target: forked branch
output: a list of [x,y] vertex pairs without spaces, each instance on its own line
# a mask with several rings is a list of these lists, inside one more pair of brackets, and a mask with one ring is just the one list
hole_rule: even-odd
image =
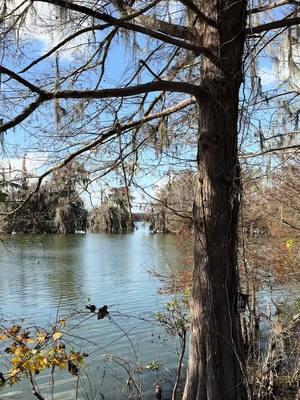
[[170,107],[162,111],[146,116],[140,120],[131,122],[126,124],[115,126],[99,136],[98,138],[79,149],[71,154],[66,158],[59,164],[49,169],[41,175],[39,176],[36,187],[33,189],[17,208],[8,213],[1,213],[0,215],[11,215],[15,213],[21,209],[39,190],[44,179],[52,173],[58,170],[63,168],[67,165],[74,159],[80,155],[97,147],[115,135],[119,135],[123,132],[128,131],[142,125],[147,122],[160,118],[164,117],[179,111],[197,102],[197,101],[194,97],[189,99],[188,99],[181,102],[172,107]]

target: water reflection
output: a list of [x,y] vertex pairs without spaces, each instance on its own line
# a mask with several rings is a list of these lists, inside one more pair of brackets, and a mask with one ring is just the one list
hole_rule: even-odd
[[[108,376],[113,365],[103,362],[103,352],[146,363],[155,359],[162,364],[167,363],[169,367],[175,366],[176,357],[172,343],[166,344],[157,327],[137,318],[142,316],[147,318],[150,314],[160,309],[166,299],[156,293],[160,284],[146,273],[149,268],[165,273],[169,270],[169,266],[176,264],[179,257],[174,237],[167,235],[151,235],[144,228],[130,234],[116,235],[99,234],[75,235],[14,236],[5,242],[8,248],[1,251],[0,270],[0,306],[2,314],[12,316],[32,317],[38,325],[53,321],[59,304],[62,316],[75,309],[83,309],[89,300],[98,305],[106,304],[110,306],[113,321],[103,320],[100,325],[96,319],[89,320],[76,331],[76,335],[86,337],[103,347],[103,351],[96,353],[91,359],[90,371],[97,379],[94,390],[99,390],[99,383],[105,370],[106,378],[103,387],[107,399],[124,399],[117,385],[118,380],[112,382]],[[58,391],[56,399],[74,399],[74,391],[68,375],[61,374],[57,386]],[[20,399],[28,400],[32,398],[29,387],[23,384],[20,389],[13,387],[12,399],[16,399],[21,389]],[[47,378],[41,375],[39,383],[47,386]],[[5,399],[8,391],[0,393],[0,399]],[[130,332],[131,344],[123,332]],[[135,352],[131,349],[134,344]]]

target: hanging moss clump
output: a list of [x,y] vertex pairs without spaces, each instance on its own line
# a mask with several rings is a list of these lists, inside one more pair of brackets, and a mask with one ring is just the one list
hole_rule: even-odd
[[35,189],[35,185],[29,184],[26,176],[23,176],[20,183],[7,187],[5,201],[0,204],[1,211],[9,214],[1,222],[0,231],[7,233],[20,233],[24,234],[31,233],[37,234],[50,233],[58,233],[63,234],[81,232],[85,232],[87,223],[87,213],[82,200],[79,196],[77,187],[79,182],[88,178],[78,163],[75,163],[54,173],[51,180],[43,185],[20,209],[18,207],[28,196]]
[[132,219],[129,206],[125,188],[112,188],[107,196],[103,200],[102,204],[98,207],[91,211],[88,218],[88,228],[90,232],[108,232],[113,233],[126,232],[134,230],[134,223]]

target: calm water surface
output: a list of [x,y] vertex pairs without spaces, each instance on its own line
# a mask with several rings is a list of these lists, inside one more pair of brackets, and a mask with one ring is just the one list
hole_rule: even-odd
[[[170,266],[175,265],[180,258],[174,237],[169,235],[152,235],[143,227],[132,233],[120,235],[97,234],[77,235],[13,236],[5,241],[5,247],[1,248],[0,271],[0,306],[1,318],[24,318],[40,326],[45,326],[54,321],[59,306],[60,319],[64,317],[75,310],[84,310],[85,305],[90,302],[99,306],[106,304],[110,306],[111,322],[107,319],[98,321],[93,317],[72,330],[75,337],[71,340],[84,351],[90,352],[91,356],[87,358],[87,366],[85,370],[88,376],[82,383],[79,399],[124,399],[128,396],[121,391],[123,382],[119,379],[124,377],[124,370],[116,369],[115,363],[105,362],[105,355],[115,355],[144,365],[154,360],[171,369],[161,368],[161,373],[166,379],[171,377],[176,363],[175,345],[153,322],[153,313],[161,309],[167,298],[157,294],[157,290],[162,284],[147,273],[150,268],[164,274],[170,272]],[[58,373],[56,389],[54,399],[66,400],[75,399],[75,379],[68,374]],[[21,399],[28,400],[34,398],[28,384],[23,383],[0,392],[0,399]],[[152,391],[154,382],[159,374],[155,372],[145,372],[142,377],[145,391]],[[49,376],[38,376],[37,381],[47,399],[51,397],[50,393]],[[89,343],[76,337],[85,337]]]

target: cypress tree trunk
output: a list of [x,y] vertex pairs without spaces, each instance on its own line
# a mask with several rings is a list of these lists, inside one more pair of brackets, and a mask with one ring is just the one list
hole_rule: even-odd
[[222,60],[222,68],[217,68],[208,61],[204,59],[201,68],[201,85],[211,94],[199,103],[200,113],[199,117],[198,162],[198,189],[195,197],[193,213],[194,223],[194,263],[191,313],[192,317],[190,353],[187,377],[183,400],[242,400],[247,398],[245,382],[243,374],[244,367],[239,316],[235,308],[235,299],[238,289],[237,254],[237,236],[239,193],[239,166],[237,152],[238,114],[239,90],[242,79],[242,62],[246,13],[246,1],[226,0],[196,0],[199,10],[218,24],[217,28],[210,26],[206,23],[200,22],[198,27],[203,35],[203,44]]

